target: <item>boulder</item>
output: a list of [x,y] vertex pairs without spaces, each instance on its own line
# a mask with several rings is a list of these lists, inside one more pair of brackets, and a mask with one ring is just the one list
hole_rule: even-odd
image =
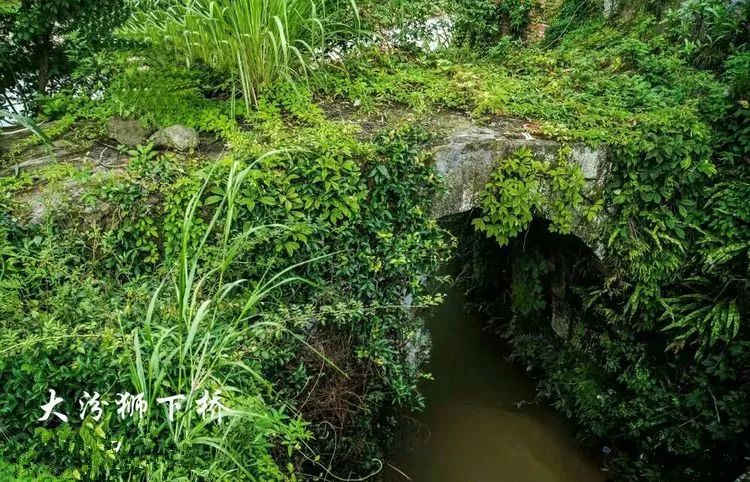
[[148,137],[149,131],[138,120],[126,119],[118,117],[113,117],[108,120],[107,125],[109,136],[114,139],[120,144],[132,147],[145,143]]
[[195,149],[198,145],[199,141],[199,137],[197,131],[192,128],[177,124],[160,130],[155,133],[150,137],[149,142],[153,143],[155,147],[168,148],[183,151]]
[[60,210],[68,203],[80,201],[83,191],[81,182],[72,180],[67,180],[60,183],[56,183],[37,186],[30,191],[23,194],[17,199],[23,212],[25,212],[25,224],[31,226],[40,225],[46,220],[47,216]]

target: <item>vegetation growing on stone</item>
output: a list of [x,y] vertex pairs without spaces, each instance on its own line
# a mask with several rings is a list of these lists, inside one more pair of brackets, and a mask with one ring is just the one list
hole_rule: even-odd
[[[419,316],[423,309],[440,302],[438,270],[450,256],[452,240],[429,213],[441,181],[430,160],[430,120],[440,113],[457,113],[480,125],[506,117],[521,118],[526,134],[564,143],[558,163],[546,164],[524,149],[498,162],[473,224],[485,241],[510,247],[510,294],[484,291],[488,307],[505,298],[512,314],[501,325],[517,361],[533,371],[540,397],[571,419],[590,447],[608,447],[601,461],[620,480],[728,480],[742,471],[750,444],[750,176],[750,52],[750,2],[697,0],[624,3],[605,19],[599,1],[579,0],[557,2],[448,0],[441,2],[194,1],[100,2],[0,2],[0,116],[17,125],[0,137],[0,422],[0,474],[14,480],[302,480],[364,477],[379,471],[402,414],[419,410],[429,344]],[[569,233],[576,222],[601,246],[570,270],[570,261],[526,240],[530,225],[547,218],[550,232]],[[144,393],[149,413],[124,419],[108,409],[101,419],[79,415],[77,401],[88,390],[112,401],[118,392]],[[609,165],[602,185],[593,187],[564,159],[574,143],[607,148]],[[157,399],[183,393],[188,406],[204,394],[220,392],[228,409],[221,424],[182,410],[173,419]],[[161,149],[153,144],[174,124],[197,130],[201,142],[193,149]],[[37,421],[51,389],[63,398],[71,423]],[[140,123],[136,142],[118,146],[110,126],[127,118]],[[575,309],[561,337],[551,300],[564,295]],[[434,50],[422,39],[447,18],[452,44]],[[541,20],[551,22],[543,39],[531,32]],[[31,134],[18,140],[10,131],[26,126]]]

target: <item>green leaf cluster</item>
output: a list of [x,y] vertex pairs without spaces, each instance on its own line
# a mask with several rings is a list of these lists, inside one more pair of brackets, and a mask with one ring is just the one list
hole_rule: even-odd
[[495,239],[502,247],[526,229],[534,218],[543,218],[551,220],[550,231],[565,234],[571,233],[575,221],[584,223],[593,220],[601,207],[601,199],[596,203],[586,203],[584,197],[586,182],[579,166],[572,164],[567,160],[571,149],[561,149],[556,162],[552,163],[536,160],[528,146],[520,149],[510,158],[500,160],[481,196],[480,206],[482,216],[471,221],[476,229]]

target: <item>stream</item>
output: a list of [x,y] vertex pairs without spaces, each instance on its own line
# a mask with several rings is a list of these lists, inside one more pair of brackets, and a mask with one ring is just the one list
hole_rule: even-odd
[[412,431],[404,437],[384,469],[386,482],[396,482],[589,482],[605,480],[593,459],[579,447],[573,431],[564,418],[548,407],[534,403],[534,384],[523,371],[504,360],[508,350],[497,337],[484,331],[484,318],[465,310],[465,297],[461,287],[448,288],[444,302],[433,310],[426,323],[434,341],[429,369],[436,380],[425,382],[423,389],[427,402],[424,412],[418,415]]

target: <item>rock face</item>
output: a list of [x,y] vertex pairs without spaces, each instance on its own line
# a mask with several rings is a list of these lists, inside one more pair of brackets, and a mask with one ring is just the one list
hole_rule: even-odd
[[[86,187],[84,182],[68,179],[58,183],[41,185],[20,195],[17,199],[20,206],[19,219],[22,224],[29,226],[40,225],[51,215],[59,216],[67,210],[73,208],[75,215],[79,215],[83,223],[90,225],[108,216],[112,209],[106,201],[99,199],[91,203],[85,202],[83,198]],[[121,174],[116,170],[110,171],[99,170],[100,179]]]
[[560,339],[567,340],[570,338],[571,324],[574,310],[568,300],[566,284],[567,276],[570,274],[567,266],[563,265],[557,272],[550,285],[551,317],[550,323],[553,330]]
[[114,139],[119,143],[130,147],[134,147],[140,144],[144,144],[150,132],[137,120],[133,120],[115,117],[108,120],[107,125],[109,136]]
[[155,147],[169,148],[184,151],[195,149],[199,143],[199,137],[197,131],[192,128],[177,124],[158,131],[151,136],[149,142],[153,143]]
[[[555,162],[563,145],[559,142],[535,138],[522,123],[511,120],[505,124],[489,127],[480,127],[473,124],[459,124],[445,133],[444,140],[433,147],[436,169],[443,177],[448,191],[438,195],[433,204],[433,217],[439,218],[469,211],[480,206],[480,196],[499,160],[512,156],[519,149],[525,147],[531,150],[537,160],[545,162]],[[583,144],[574,144],[567,160],[580,166],[583,175],[591,189],[602,187],[609,165],[606,148],[593,149]],[[569,340],[573,308],[567,301],[564,275],[553,284],[551,296],[552,310],[551,327],[558,337],[564,340]],[[605,254],[603,242],[597,237],[591,224],[573,223],[573,233],[591,247],[601,260]],[[595,223],[602,221],[601,217]]]

